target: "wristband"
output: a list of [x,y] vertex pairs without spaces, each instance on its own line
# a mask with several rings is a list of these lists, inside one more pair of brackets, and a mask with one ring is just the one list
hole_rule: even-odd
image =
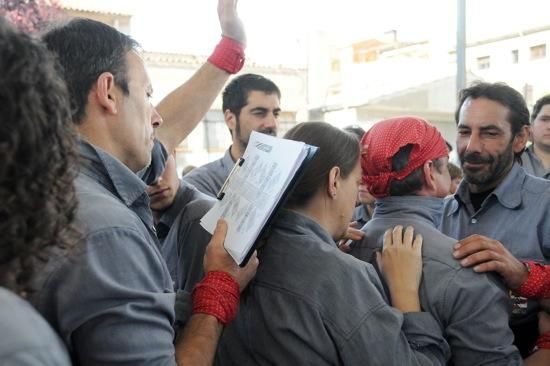
[[536,348],[539,349],[550,349],[550,331],[548,331],[538,336],[536,344]]
[[219,271],[212,271],[207,273],[203,280],[196,285],[193,290],[193,314],[198,313],[208,314],[217,318],[224,326],[234,320],[237,314],[239,301],[239,285],[228,273]]
[[221,40],[216,47],[212,55],[208,58],[208,62],[221,69],[231,74],[235,74],[241,70],[244,64],[245,59],[244,50],[244,45],[237,41],[223,35]]
[[524,262],[528,272],[528,278],[518,289],[514,290],[514,292],[524,297],[531,298],[540,298],[542,294],[540,293],[544,286],[544,279],[545,281],[544,271],[542,265],[538,263],[530,261],[531,262]]

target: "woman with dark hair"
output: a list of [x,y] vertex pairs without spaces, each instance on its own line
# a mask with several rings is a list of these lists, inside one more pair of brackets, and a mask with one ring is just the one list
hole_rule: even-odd
[[48,261],[50,250],[69,249],[79,238],[73,226],[76,204],[74,184],[76,154],[73,131],[66,88],[56,71],[54,60],[43,46],[34,41],[28,36],[13,30],[4,19],[0,18],[0,140],[0,255],[0,328],[3,335],[0,339],[0,358],[2,364],[31,365],[70,365],[65,349],[60,341],[46,322],[24,299],[32,292],[32,284],[40,270]]
[[[336,241],[344,236],[351,218],[361,180],[359,141],[353,136],[328,124],[320,122],[301,123],[288,131],[285,138],[317,146],[319,150],[278,215],[265,242],[258,254],[261,266],[242,299],[237,319],[223,334],[217,358],[218,364],[263,364],[358,365],[365,364],[388,365],[444,365],[448,356],[448,347],[435,320],[429,314],[420,312],[418,289],[421,273],[420,250],[422,237],[413,238],[412,228],[407,228],[403,237],[401,226],[386,232],[384,252],[379,256],[395,309],[388,305],[382,285],[373,267],[342,252],[336,247]],[[399,250],[416,253],[417,261],[399,261]]]

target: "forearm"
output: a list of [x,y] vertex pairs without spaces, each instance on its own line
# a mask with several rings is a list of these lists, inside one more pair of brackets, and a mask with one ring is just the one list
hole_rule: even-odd
[[209,109],[229,76],[229,73],[207,62],[185,83],[166,96],[158,105],[157,109],[164,121],[156,132],[158,138],[163,144],[167,151],[173,151],[197,125]]
[[524,360],[524,365],[527,366],[545,366],[550,364],[550,350],[548,349],[542,349],[537,351]]
[[178,365],[212,365],[214,358],[217,345],[223,329],[223,325],[213,315],[203,314],[198,314],[192,315],[183,333],[176,342],[176,359]]

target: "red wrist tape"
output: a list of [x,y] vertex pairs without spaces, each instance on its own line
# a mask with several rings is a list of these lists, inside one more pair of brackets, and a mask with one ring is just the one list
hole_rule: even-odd
[[536,262],[526,262],[529,270],[528,278],[515,292],[524,297],[531,298],[540,298],[544,294],[540,293],[543,291],[545,282],[545,273],[542,265]]
[[245,59],[244,50],[244,45],[241,43],[228,37],[222,36],[221,40],[216,47],[212,55],[208,58],[208,62],[225,71],[231,74],[235,74],[241,70],[244,64]]
[[212,315],[218,319],[224,326],[234,320],[237,314],[239,301],[239,296],[240,292],[238,283],[226,272],[216,271],[212,271],[207,273],[203,280],[196,285],[193,290],[193,313],[200,313]]
[[550,349],[550,331],[547,331],[539,336],[537,340],[536,345],[537,349]]

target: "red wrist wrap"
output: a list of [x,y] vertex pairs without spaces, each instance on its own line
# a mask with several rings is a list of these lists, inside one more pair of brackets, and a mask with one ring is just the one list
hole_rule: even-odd
[[207,273],[203,280],[196,285],[193,291],[193,313],[202,313],[211,315],[217,318],[224,326],[235,319],[238,310],[239,298],[239,285],[230,275],[225,272],[217,271],[212,271]]
[[228,37],[222,36],[221,40],[216,47],[212,55],[208,58],[208,62],[225,71],[231,74],[235,74],[241,70],[244,64],[245,59],[244,50],[244,45],[241,43]]
[[524,297],[531,298],[539,298],[544,295],[540,292],[544,290],[545,273],[542,265],[536,262],[527,262],[529,269],[529,274],[527,279],[515,292]]
[[537,349],[550,349],[550,331],[548,331],[538,336],[540,337],[538,337],[536,344]]

